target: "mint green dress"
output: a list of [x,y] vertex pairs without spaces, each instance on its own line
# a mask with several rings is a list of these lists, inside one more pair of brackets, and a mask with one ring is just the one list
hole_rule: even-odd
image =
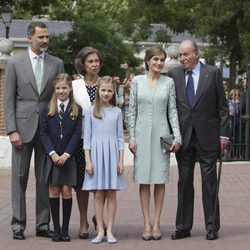
[[173,80],[166,76],[160,76],[155,89],[150,87],[147,74],[134,77],[132,84],[130,96],[130,101],[128,117],[129,143],[137,143],[137,151],[134,160],[134,167],[133,178],[135,183],[144,184],[164,184],[169,182],[170,153],[163,153],[160,144],[160,137],[171,133],[169,123],[170,123],[175,137],[175,141],[181,143],[181,137],[177,112],[176,105],[176,99],[175,86]]

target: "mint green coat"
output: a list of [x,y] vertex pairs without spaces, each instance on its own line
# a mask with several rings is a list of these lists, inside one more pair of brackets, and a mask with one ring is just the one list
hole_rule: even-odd
[[172,79],[166,76],[161,75],[154,90],[150,87],[147,74],[134,77],[131,89],[129,110],[128,117],[129,143],[137,143],[137,151],[134,160],[134,172],[133,177],[135,183],[146,184],[163,184],[169,182],[170,153],[163,153],[161,150],[160,141],[160,137],[171,133],[169,123],[170,123],[175,137],[175,141],[181,143],[181,137],[177,112],[176,105],[175,85]]

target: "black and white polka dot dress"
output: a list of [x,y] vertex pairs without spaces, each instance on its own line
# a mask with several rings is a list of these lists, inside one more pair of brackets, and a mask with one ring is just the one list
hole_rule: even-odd
[[[77,150],[77,156],[78,170],[77,177],[78,175],[77,186],[78,188],[82,188],[83,183],[85,174],[85,159],[83,147],[83,140],[81,140],[81,142]],[[93,104],[95,98],[97,87],[97,85],[86,85],[87,91],[90,98],[91,104]]]
[[93,104],[95,98],[97,87],[97,85],[89,85],[91,86],[86,86],[88,94],[90,98],[91,104]]

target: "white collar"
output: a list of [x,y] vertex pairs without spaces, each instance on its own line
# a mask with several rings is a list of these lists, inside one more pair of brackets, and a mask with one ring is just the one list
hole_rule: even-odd
[[42,53],[38,55],[32,51],[30,47],[29,46],[28,50],[30,58],[33,59],[37,57],[38,56],[42,58],[43,59],[44,59],[45,53],[46,52],[42,52]]
[[65,104],[64,105],[64,109],[65,111],[69,103],[69,98],[63,102],[58,99],[57,100],[57,106],[59,110],[59,108],[61,103]]
[[[199,76],[201,65],[200,60],[192,70],[192,72],[194,75],[198,75]],[[189,71],[186,71],[186,75],[188,72]]]

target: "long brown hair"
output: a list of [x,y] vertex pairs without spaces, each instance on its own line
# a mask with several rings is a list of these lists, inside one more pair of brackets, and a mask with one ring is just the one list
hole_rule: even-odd
[[112,77],[108,76],[104,76],[104,77],[99,78],[97,82],[97,88],[96,93],[93,110],[93,116],[99,119],[101,119],[102,118],[101,111],[102,106],[100,98],[99,90],[102,84],[112,84],[114,94],[113,95],[111,101],[110,99],[110,104],[114,106],[116,106],[116,83],[114,82]]
[[64,73],[57,75],[53,82],[54,90],[52,97],[49,103],[49,105],[48,116],[51,117],[55,115],[58,111],[57,104],[57,97],[55,91],[56,84],[59,82],[63,82],[67,84],[71,89],[71,91],[69,97],[70,102],[71,106],[70,115],[72,119],[76,119],[78,115],[78,106],[75,101],[73,96],[72,87],[72,80],[71,76],[65,73]]

